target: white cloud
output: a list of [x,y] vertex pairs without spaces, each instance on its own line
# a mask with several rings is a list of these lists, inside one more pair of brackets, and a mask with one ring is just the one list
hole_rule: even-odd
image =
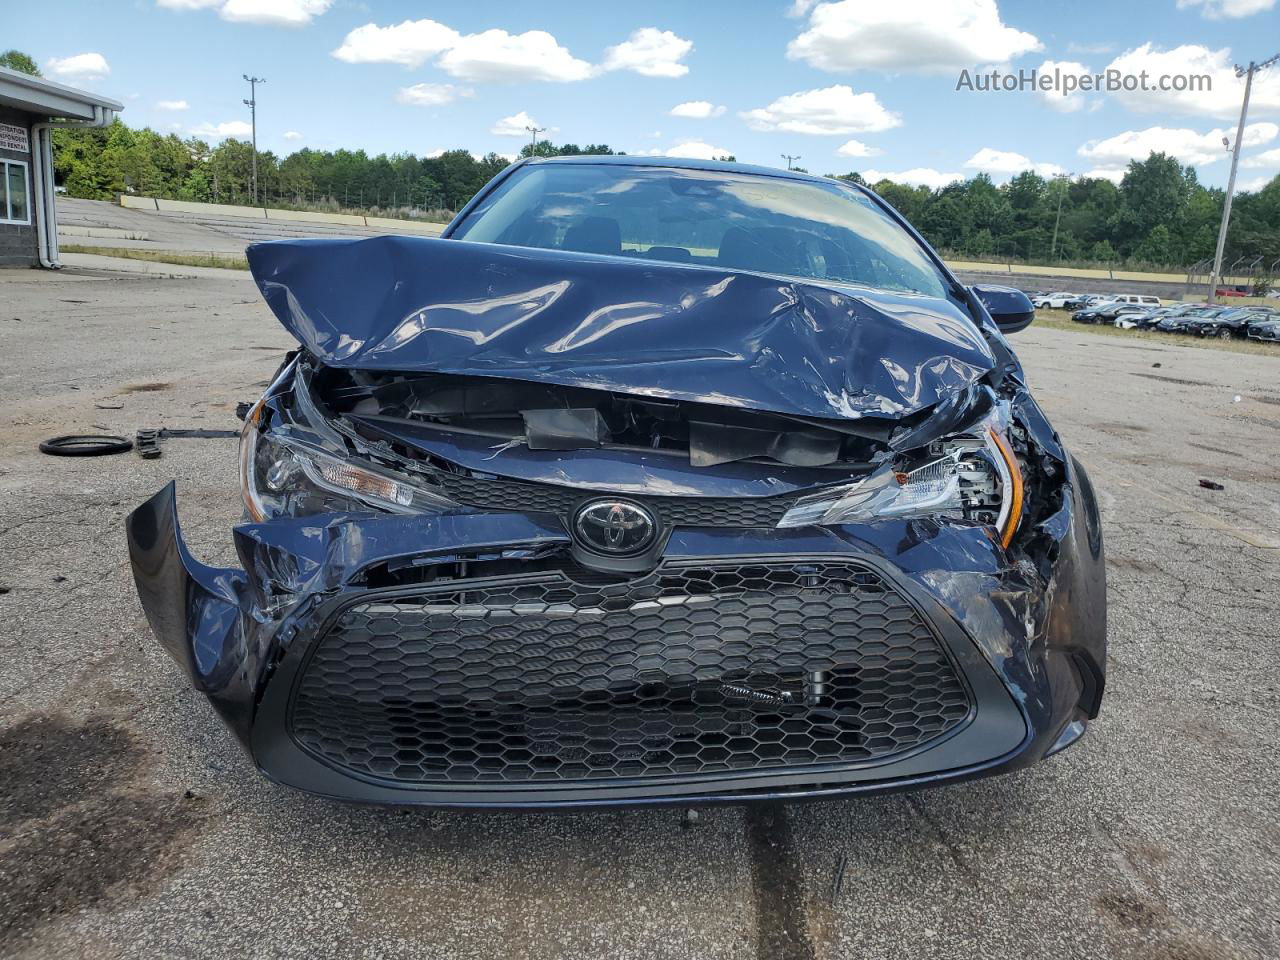
[[845,157],[858,158],[876,156],[882,152],[877,148],[871,147],[855,139],[850,139],[836,150],[837,155]]
[[787,10],[787,16],[792,17],[802,17],[806,15],[812,7],[816,4],[817,0],[793,0],[792,6]]
[[[1149,85],[1157,85],[1161,77],[1183,77],[1205,75],[1209,79],[1208,89],[1175,91],[1141,90],[1112,92],[1111,96],[1128,108],[1141,112],[1174,112],[1227,119],[1239,116],[1244,81],[1234,75],[1234,62],[1229,48],[1214,50],[1198,45],[1183,45],[1164,52],[1147,43],[1114,58],[1106,69],[1136,76],[1146,70]],[[1280,114],[1280,70],[1270,69],[1255,75],[1251,96],[1250,112],[1254,115]]]
[[294,27],[306,26],[314,18],[325,13],[332,6],[333,0],[227,0],[220,9],[219,16],[226,21]]
[[1044,47],[1035,36],[1003,24],[995,0],[898,0],[892,3],[869,3],[862,0],[818,3],[811,11],[806,30],[788,44],[787,56],[828,72],[864,69],[928,73],[949,73],[961,68],[1006,62]]
[[548,32],[536,30],[514,35],[497,28],[463,36],[436,60],[437,66],[456,78],[475,82],[496,81],[534,81],[567,82],[582,80],[593,74],[592,64],[576,58]]
[[1267,186],[1275,177],[1268,175],[1264,175],[1244,180],[1237,180],[1236,187],[1236,192],[1255,192],[1260,190]]
[[288,141],[294,142],[303,140],[305,135],[300,132],[292,130],[290,130],[283,133],[283,138]]
[[187,100],[179,100],[161,100],[156,103],[156,108],[163,111],[184,111],[190,108]]
[[1280,148],[1276,148],[1267,151],[1242,158],[1239,165],[1248,168],[1280,168]]
[[1048,162],[1035,163],[1025,156],[1015,152],[998,150],[985,146],[965,162],[964,167],[971,169],[975,169],[991,174],[1015,174],[1030,170],[1046,177],[1060,176],[1066,172],[1061,166]]
[[706,160],[715,160],[725,156],[731,156],[735,154],[731,149],[712,145],[704,141],[698,140],[689,140],[680,142],[666,150],[658,149],[643,151],[641,155],[680,158],[686,158]]
[[349,32],[339,47],[332,52],[332,56],[349,63],[393,63],[415,68],[448,49],[460,39],[458,32],[434,20],[423,19],[404,21],[393,26],[380,27],[373,23],[368,23]]
[[537,29],[516,34],[500,29],[489,29],[479,33],[463,34],[435,20],[419,19],[383,27],[371,22],[350,31],[331,55],[348,63],[393,63],[415,68],[433,59],[435,66],[458,79],[474,82],[578,82],[606,71],[627,70],[653,77],[680,77],[689,71],[680,61],[693,47],[692,43],[671,32],[648,27],[634,31],[626,41],[606,49],[604,61],[599,67],[576,57],[551,34]]
[[1014,152],[997,150],[989,147],[984,147],[976,153],[963,165],[967,168],[976,169],[990,173],[1014,173],[1023,171],[1031,168],[1032,164],[1029,158],[1021,154]]
[[766,107],[743,112],[740,116],[755,130],[788,132],[819,135],[876,132],[900,126],[901,118],[884,107],[873,93],[855,94],[847,84],[799,92],[779,98]]
[[885,179],[895,182],[913,185],[921,185],[936,189],[957,181],[963,181],[966,177],[961,173],[944,173],[931,168],[916,168],[900,172],[889,172],[874,170],[861,171],[866,183],[873,184]]
[[1177,8],[1182,9],[1200,6],[1201,16],[1207,19],[1233,19],[1247,17],[1270,9],[1275,6],[1276,0],[1177,0]]
[[252,133],[252,128],[249,122],[238,120],[215,124],[205,122],[190,128],[190,133],[196,136],[214,139],[234,138],[241,139],[248,139]]
[[[1079,111],[1087,105],[1086,97],[1077,90],[1065,95],[1061,89],[1037,89],[1036,94],[1051,108],[1057,111],[1067,113]],[[1094,70],[1077,61],[1064,61],[1046,60],[1037,68],[1038,74],[1045,76],[1058,75],[1078,78],[1082,76],[1096,74]]]
[[315,17],[325,14],[335,0],[156,0],[157,6],[169,9],[183,11],[206,9],[216,9],[223,20],[236,22],[295,27],[308,25]]
[[635,30],[627,40],[606,50],[602,67],[604,71],[629,70],[645,76],[672,78],[684,76],[690,69],[679,61],[693,49],[693,43],[669,31],[663,31],[650,27]]
[[61,80],[82,81],[91,81],[99,79],[110,73],[110,65],[100,53],[88,52],[63,58],[51,57],[46,64],[46,71]]
[[447,104],[461,97],[473,97],[474,91],[469,88],[448,84],[419,83],[398,89],[395,100],[399,103],[418,106],[437,106]]
[[714,105],[708,101],[688,101],[676,105],[669,112],[671,116],[696,119],[704,119],[722,116],[727,109],[722,105]]
[[1100,167],[1091,169],[1080,175],[1084,178],[1091,179],[1105,179],[1117,184],[1122,180],[1127,168],[1122,167]]
[[539,124],[524,110],[517,114],[499,119],[490,129],[489,133],[499,136],[507,136],[530,137],[529,127],[540,128]]
[[[1105,168],[1123,167],[1129,160],[1145,160],[1151,152],[1161,152],[1171,155],[1184,164],[1205,165],[1227,157],[1227,152],[1223,144],[1223,138],[1234,138],[1234,129],[1215,129],[1203,134],[1187,128],[1168,128],[1157,126],[1137,131],[1127,131],[1102,140],[1087,142],[1078,149],[1077,154]],[[1247,148],[1263,145],[1280,136],[1280,125],[1268,122],[1260,122],[1246,125],[1242,145]]]

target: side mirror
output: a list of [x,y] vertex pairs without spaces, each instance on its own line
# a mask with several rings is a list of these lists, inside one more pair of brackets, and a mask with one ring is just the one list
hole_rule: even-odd
[[1010,287],[994,285],[974,285],[970,289],[981,301],[1002,333],[1011,334],[1025,329],[1033,322],[1035,310],[1029,298],[1020,290]]

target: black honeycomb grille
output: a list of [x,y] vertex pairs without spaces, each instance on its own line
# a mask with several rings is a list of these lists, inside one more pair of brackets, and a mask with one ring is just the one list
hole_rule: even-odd
[[687,775],[870,760],[908,751],[959,726],[970,711],[966,689],[927,624],[877,572],[843,560],[667,564],[639,579],[607,585],[576,584],[559,572],[437,585],[391,600],[369,600],[348,608],[317,642],[296,686],[290,717],[292,735],[303,748],[341,769],[405,783],[566,781]]
[[[438,471],[432,475],[447,497],[457,502],[477,509],[525,512],[544,512],[567,517],[579,502],[591,496],[606,496],[610,494],[543,484]],[[795,495],[755,498],[683,497],[643,497],[644,502],[654,507],[665,523],[673,525],[731,527],[774,527],[796,500]]]

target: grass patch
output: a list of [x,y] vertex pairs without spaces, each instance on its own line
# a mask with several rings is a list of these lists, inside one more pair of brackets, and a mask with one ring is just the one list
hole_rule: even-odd
[[1117,338],[1175,347],[1207,349],[1233,353],[1264,354],[1280,357],[1280,344],[1243,339],[1221,340],[1186,334],[1145,331],[1118,328],[1110,324],[1105,325],[1077,323],[1071,320],[1070,311],[1042,308],[1036,310],[1036,317],[1032,329],[1045,328]]
[[208,267],[243,270],[248,270],[247,260],[243,255],[152,250],[118,247],[110,247],[63,243],[58,245],[61,252],[78,253],[196,267]]

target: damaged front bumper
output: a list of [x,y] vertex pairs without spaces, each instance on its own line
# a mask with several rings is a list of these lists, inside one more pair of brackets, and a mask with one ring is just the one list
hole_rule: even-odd
[[215,707],[265,775],[290,786],[334,798],[377,803],[504,807],[703,802],[827,796],[944,783],[1022,767],[1075,741],[1098,710],[1105,662],[1105,581],[1096,502],[1082,469],[1070,462],[1061,505],[1037,529],[1042,564],[1016,559],[981,528],[928,520],[889,520],[868,525],[782,529],[675,527],[653,572],[628,578],[590,574],[569,561],[570,536],[555,515],[478,513],[419,516],[328,515],[241,525],[234,534],[242,569],[218,569],[196,562],[181,540],[172,483],[128,517],[128,541],[140,597],[155,636]]

